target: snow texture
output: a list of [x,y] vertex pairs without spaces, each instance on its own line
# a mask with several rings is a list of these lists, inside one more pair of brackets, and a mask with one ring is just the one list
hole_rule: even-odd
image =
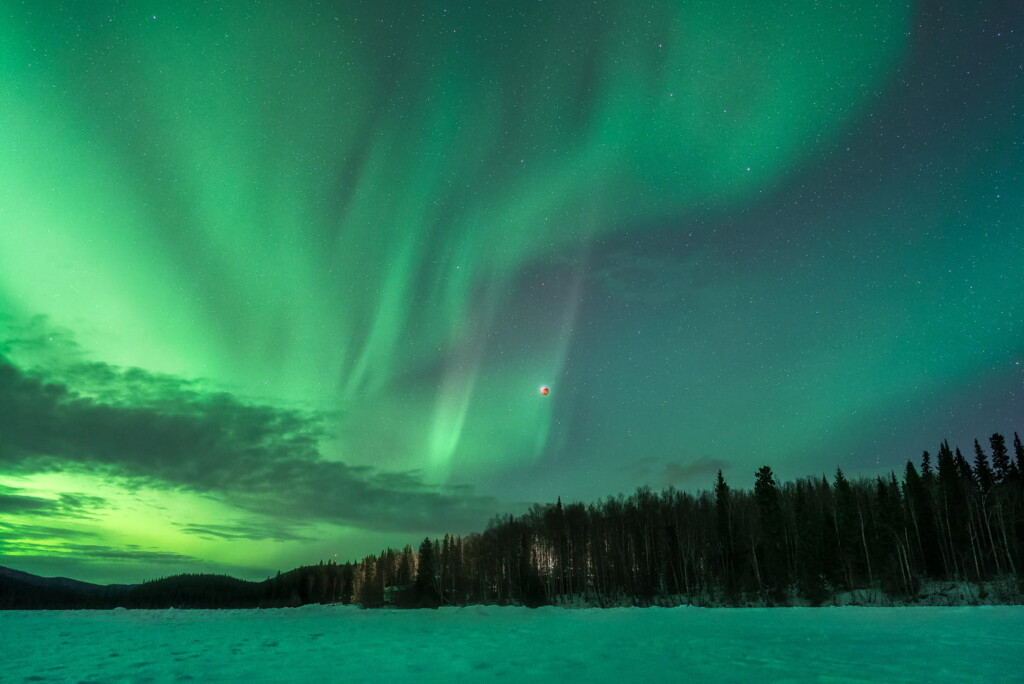
[[690,607],[567,610],[482,606],[433,610],[366,610],[345,606],[308,606],[300,608],[264,610],[0,611],[0,680],[5,682],[328,681],[476,682],[480,681],[631,682],[1023,682],[1024,607],[707,609]]

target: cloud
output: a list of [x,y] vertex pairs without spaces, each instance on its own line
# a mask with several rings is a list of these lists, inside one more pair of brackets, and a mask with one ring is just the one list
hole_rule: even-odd
[[659,461],[653,457],[642,457],[642,458],[630,461],[620,466],[619,470],[625,473],[633,480],[642,480],[648,477]]
[[129,544],[119,548],[92,544],[77,544],[73,543],[65,545],[68,551],[78,559],[86,558],[100,560],[125,560],[148,563],[169,564],[194,563],[200,561],[196,557],[183,554],[147,549],[138,545]]
[[633,482],[659,488],[683,486],[689,488],[695,487],[703,489],[711,489],[718,470],[727,471],[734,465],[729,461],[720,459],[702,458],[687,462],[679,461],[666,461],[649,456],[628,461],[620,465],[618,470]]
[[36,513],[46,511],[55,503],[50,499],[6,493],[6,488],[0,488],[0,514],[9,514]]
[[57,501],[55,514],[78,519],[95,517],[91,513],[96,510],[106,509],[110,506],[105,498],[81,493],[60,493]]
[[[127,486],[180,489],[216,496],[255,513],[308,522],[323,521],[383,531],[435,531],[441,527],[458,531],[476,528],[502,507],[494,498],[477,496],[465,488],[438,489],[425,483],[418,471],[381,472],[323,458],[318,447],[325,435],[322,415],[248,403],[230,394],[205,390],[200,384],[135,369],[124,370],[98,363],[73,363],[52,371],[25,369],[0,354],[0,472],[19,474],[54,471],[81,471],[103,476]],[[5,505],[24,508],[43,505],[30,500],[12,499]],[[64,505],[88,504],[80,495],[68,495]],[[245,534],[228,529],[218,529],[223,534]],[[206,534],[216,534],[218,528],[206,526]]]
[[213,540],[282,540],[313,541],[311,537],[299,535],[291,531],[287,525],[242,523],[234,523],[225,525],[209,524],[183,524],[178,527],[185,533]]
[[54,527],[46,525],[30,524],[19,522],[0,522],[0,555],[21,555],[28,550],[44,549],[49,552],[61,550],[44,543],[57,540],[61,542],[61,549],[66,547],[65,543],[69,540],[87,540],[93,538],[92,533],[79,529],[71,529],[67,527]]
[[0,485],[0,513],[11,515],[30,514],[34,516],[49,516],[68,517],[79,519],[92,517],[92,511],[107,507],[107,502],[104,498],[78,493],[60,493],[56,499],[29,495],[22,489]]
[[727,471],[732,463],[719,459],[701,458],[689,463],[670,462],[665,464],[663,472],[664,485],[693,484],[700,482],[706,482],[706,488],[710,488],[713,479],[719,470]]
[[13,540],[57,540],[80,539],[91,537],[91,533],[82,530],[22,523],[13,521],[0,521],[0,552],[4,549],[4,544],[21,544],[25,541],[10,541]]
[[0,555],[13,559],[25,557],[51,559],[67,558],[84,563],[114,560],[124,560],[148,564],[209,564],[209,562],[187,555],[144,548],[138,545],[131,544],[120,547],[63,541],[59,545],[55,545],[26,540],[12,540],[2,539],[0,543]]

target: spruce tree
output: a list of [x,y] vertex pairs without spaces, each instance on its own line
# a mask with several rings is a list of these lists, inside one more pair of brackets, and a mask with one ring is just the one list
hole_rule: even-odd
[[905,470],[903,487],[904,503],[917,551],[924,573],[929,576],[940,576],[944,567],[936,524],[934,505],[932,495],[923,478],[919,476],[912,462],[908,460]]
[[1014,449],[1015,459],[1009,462],[1006,481],[1012,483],[1019,485],[1024,481],[1024,447],[1016,431],[1014,434]]
[[995,481],[995,477],[988,463],[986,455],[982,449],[977,439],[974,439],[975,456],[974,461],[974,478],[981,492],[984,494],[990,491]]
[[817,505],[822,521],[822,557],[825,576],[828,584],[834,587],[843,585],[846,577],[839,551],[839,539],[836,532],[835,499],[833,489],[824,473],[821,479],[817,484],[816,494],[818,498]]
[[1004,437],[1001,434],[995,433],[988,439],[992,450],[992,467],[995,483],[1002,483],[1008,477],[1010,466],[1010,460]]
[[838,551],[847,587],[852,590],[867,579],[865,558],[860,532],[859,515],[855,495],[841,468],[837,468],[834,480],[835,503],[833,524],[838,541]]
[[877,573],[883,590],[890,594],[911,594],[914,588],[910,575],[907,560],[908,553],[905,520],[900,491],[894,473],[890,473],[890,478],[877,477],[874,496],[874,536],[872,554],[878,565]]
[[729,487],[724,478],[721,469],[717,475],[715,486],[715,515],[719,557],[720,577],[723,592],[731,603],[735,603],[738,598],[738,589],[735,574],[735,545],[733,537],[731,492]]
[[398,587],[406,588],[413,583],[414,573],[414,566],[413,553],[411,545],[406,545],[403,550],[399,562],[395,582]]
[[794,499],[794,513],[797,529],[797,584],[801,594],[817,607],[828,597],[824,581],[824,569],[822,551],[823,522],[820,509],[813,507],[808,500],[812,489],[801,481],[797,481]]
[[968,494],[974,483],[973,476],[970,466],[957,446],[954,457],[947,442],[940,450],[938,462],[938,503],[944,527],[944,543],[956,578],[967,578],[968,563],[972,560],[970,513]]
[[926,450],[922,453],[921,472],[922,478],[926,479],[930,479],[933,475],[930,458],[930,453]]
[[732,547],[730,489],[724,478],[721,470],[719,470],[717,476],[715,487],[715,508],[717,529],[721,543],[726,548]]
[[956,470],[956,476],[963,487],[972,480],[974,476],[970,465],[966,459],[962,454],[958,446],[955,451],[955,455],[954,462]]
[[759,515],[761,532],[760,539],[760,546],[762,550],[762,565],[761,572],[763,584],[771,600],[776,603],[782,603],[785,599],[785,590],[787,586],[785,548],[785,534],[778,488],[771,468],[766,465],[757,470],[754,491],[754,495]]
[[435,578],[436,574],[434,546],[430,538],[426,537],[421,543],[418,554],[418,566],[414,588],[417,599],[418,605],[436,607],[441,602],[435,587]]

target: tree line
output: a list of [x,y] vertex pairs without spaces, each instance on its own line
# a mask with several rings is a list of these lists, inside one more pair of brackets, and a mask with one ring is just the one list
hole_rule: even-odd
[[1006,579],[1010,593],[1020,599],[1024,541],[1024,448],[1015,432],[1012,458],[1003,435],[992,434],[986,451],[976,439],[972,460],[943,441],[934,458],[924,451],[919,464],[909,461],[899,474],[849,480],[840,468],[832,475],[778,483],[770,466],[757,469],[752,490],[732,488],[720,471],[712,489],[692,494],[670,488],[657,493],[644,486],[628,497],[621,495],[587,505],[580,503],[537,505],[521,516],[496,516],[482,533],[423,540],[418,549],[386,550],[351,565],[351,594],[345,591],[337,598],[369,607],[388,605],[413,607],[489,603],[535,606],[571,602],[602,606],[663,604],[788,605],[799,599],[817,606],[844,591],[873,587],[892,597],[911,599],[926,580],[981,582]]

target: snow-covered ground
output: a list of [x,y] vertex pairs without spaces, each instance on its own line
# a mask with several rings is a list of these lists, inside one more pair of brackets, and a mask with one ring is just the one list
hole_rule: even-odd
[[353,681],[450,682],[503,681],[606,682],[1023,682],[1024,676],[1024,606],[928,608],[783,608],[767,609],[639,608],[570,610],[482,606],[433,610],[366,610],[338,605],[270,610],[0,611],[0,680],[81,682],[220,681]]

